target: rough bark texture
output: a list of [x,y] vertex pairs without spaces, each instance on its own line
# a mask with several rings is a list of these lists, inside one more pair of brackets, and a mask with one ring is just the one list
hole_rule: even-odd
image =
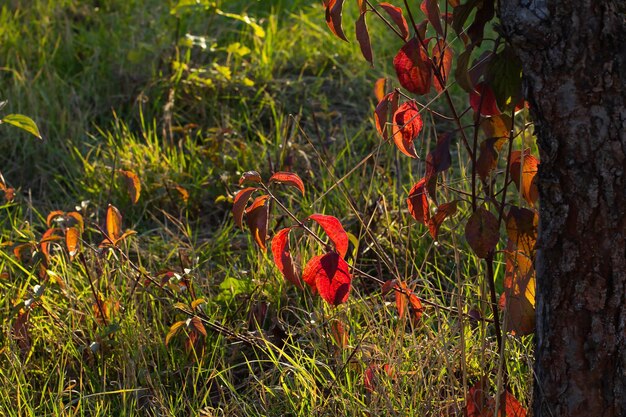
[[505,33],[522,61],[541,157],[539,173],[540,203],[540,232],[536,262],[537,280],[537,319],[536,376],[533,407],[535,417],[552,416],[614,417],[626,415],[626,117],[625,99],[626,71],[626,1],[584,0],[501,0],[500,16]]

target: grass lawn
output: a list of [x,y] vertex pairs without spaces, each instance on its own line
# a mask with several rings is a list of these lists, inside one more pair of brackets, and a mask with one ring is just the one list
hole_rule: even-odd
[[[8,0],[0,5],[0,101],[9,101],[0,114],[22,113],[36,120],[44,141],[5,124],[0,126],[0,171],[5,185],[16,189],[13,201],[0,197],[0,308],[3,326],[0,342],[0,414],[7,416],[262,416],[337,415],[460,416],[470,388],[484,377],[492,387],[503,384],[501,364],[507,369],[509,389],[527,406],[532,384],[532,336],[506,336],[504,355],[498,354],[483,267],[463,238],[463,225],[472,210],[463,194],[470,186],[458,139],[451,145],[452,165],[440,187],[442,201],[459,200],[459,213],[444,222],[437,242],[407,213],[407,193],[425,170],[424,161],[407,159],[377,134],[373,120],[375,79],[394,76],[391,61],[401,44],[373,19],[369,27],[376,37],[374,69],[362,58],[356,41],[342,42],[333,37],[325,24],[322,3],[299,0],[228,1],[96,0]],[[351,238],[347,260],[362,273],[354,273],[349,301],[334,308],[315,295],[286,282],[274,264],[271,252],[258,249],[249,233],[234,226],[231,208],[243,171],[257,170],[265,180],[275,171],[294,171],[304,180],[305,196],[292,188],[276,186],[271,189],[289,211],[301,219],[317,212],[338,217]],[[394,293],[382,294],[380,282],[394,279],[404,281],[422,301],[424,310],[398,313]],[[303,263],[323,250],[317,242],[298,232],[293,235],[293,257]],[[425,133],[415,144],[418,155],[426,155],[436,142],[437,132],[432,116],[424,115]],[[269,235],[293,223],[289,216],[274,204]],[[133,230],[112,247],[102,247],[105,233],[118,235]],[[356,1],[343,12],[346,29],[357,18]],[[467,108],[467,97],[457,88],[451,88],[458,108]],[[495,262],[496,285],[502,290],[505,263]],[[68,229],[81,231],[74,249],[68,248]],[[136,203],[129,183],[135,174],[141,189]],[[116,214],[110,205],[120,210],[122,224],[111,229]]]

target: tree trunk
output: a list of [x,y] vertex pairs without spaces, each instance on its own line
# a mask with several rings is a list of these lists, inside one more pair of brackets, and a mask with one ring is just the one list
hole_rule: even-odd
[[500,17],[505,35],[512,44],[522,62],[526,86],[540,151],[541,163],[538,176],[540,195],[540,226],[536,267],[537,276],[536,301],[537,314],[535,380],[533,407],[535,417],[552,416],[610,417],[626,415],[626,112],[625,103],[626,67],[626,0],[501,0]]

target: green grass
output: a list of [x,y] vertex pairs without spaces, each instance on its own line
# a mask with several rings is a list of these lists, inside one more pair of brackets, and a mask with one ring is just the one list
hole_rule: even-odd
[[[250,15],[265,31],[261,37],[252,26],[209,9],[171,15],[172,2],[150,0],[91,2],[41,0],[5,4],[0,11],[0,100],[10,100],[2,114],[23,113],[35,119],[45,139],[42,143],[9,126],[0,126],[0,166],[7,185],[18,189],[15,201],[0,204],[0,313],[3,320],[0,354],[0,412],[5,416],[210,415],[437,415],[462,409],[468,388],[485,374],[495,387],[498,355],[493,326],[458,313],[474,310],[491,320],[483,266],[472,254],[461,233],[471,208],[463,202],[457,215],[444,223],[440,240],[435,245],[424,227],[417,225],[405,210],[407,192],[424,172],[424,162],[402,159],[391,145],[382,144],[373,127],[373,80],[387,73],[398,42],[386,33],[375,46],[376,67],[372,70],[361,57],[356,42],[344,43],[330,36],[321,7],[304,1],[217,1],[224,12]],[[230,211],[242,171],[257,170],[266,179],[278,169],[291,169],[305,179],[306,196],[278,187],[275,194],[301,219],[315,212],[335,215],[360,244],[350,249],[350,263],[380,280],[402,277],[428,304],[420,321],[398,316],[393,294],[382,295],[378,283],[364,275],[355,276],[349,302],[333,309],[309,292],[286,284],[271,261],[271,253],[260,252],[248,234],[234,228]],[[62,239],[49,241],[50,257],[45,268],[40,244],[50,210],[79,210],[86,221],[79,255],[71,260]],[[532,338],[507,337],[506,354],[510,388],[525,405],[530,401]],[[109,203],[123,214],[123,228],[137,231],[113,249],[99,249]],[[202,318],[207,332],[192,349],[184,344],[194,328],[185,325],[166,345],[164,340],[174,322],[188,320],[185,310]],[[457,157],[444,182],[467,191],[467,162]],[[134,171],[142,182],[139,203],[133,205],[118,169]],[[305,260],[322,250],[312,240],[299,237],[295,256]],[[364,371],[371,365],[378,369],[388,363],[394,373],[376,372],[373,392],[364,388]],[[347,330],[347,345],[341,348],[332,337],[332,326],[339,319]],[[276,208],[271,229],[291,224],[289,218]],[[436,140],[431,132],[416,151],[423,156]],[[337,186],[337,181],[373,151],[374,155]],[[33,249],[18,259],[12,249],[31,242]],[[351,4],[343,15],[346,22],[354,22],[356,7]],[[454,191],[441,187],[443,201],[455,198]],[[501,290],[504,265],[495,265]],[[192,301],[205,300],[193,311]],[[372,31],[384,28],[372,22]]]

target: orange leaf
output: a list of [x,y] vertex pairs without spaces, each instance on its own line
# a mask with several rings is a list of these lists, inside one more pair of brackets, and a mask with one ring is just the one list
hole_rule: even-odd
[[55,233],[58,233],[62,230],[58,228],[50,228],[43,234],[40,243],[41,252],[45,256],[46,262],[49,262],[49,256],[50,258],[49,249],[49,242],[54,241],[60,240],[62,238]]
[[429,57],[417,38],[411,38],[401,49],[395,57],[393,62],[400,84],[409,91],[420,96],[426,94],[430,91],[432,80],[432,69]]
[[232,210],[235,224],[240,228],[243,228],[242,223],[243,216],[245,208],[252,193],[259,188],[249,187],[241,190],[235,195],[234,199],[233,208]]
[[56,210],[49,213],[46,220],[46,223],[49,228],[52,226],[52,222],[53,222],[55,218],[65,215],[65,212],[61,210]]
[[73,259],[76,254],[77,254],[79,246],[80,233],[79,229],[73,227],[69,227],[71,228],[67,228],[65,232],[66,244],[70,259]]
[[167,346],[174,335],[175,336],[178,332],[186,323],[185,321],[176,321],[170,328],[170,329],[167,334],[165,340],[165,345]]
[[349,240],[348,236],[340,222],[336,217],[328,215],[318,214],[313,214],[308,218],[319,224],[334,244],[337,251],[343,259],[346,257],[349,245]]
[[122,216],[118,209],[112,205],[109,205],[107,210],[106,219],[106,227],[107,237],[113,245],[118,240],[122,233]]
[[402,104],[396,111],[393,116],[393,138],[396,145],[401,152],[412,158],[417,158],[413,142],[417,138],[423,127],[423,122],[416,105],[413,101],[409,101]]
[[356,37],[360,47],[363,56],[373,67],[373,56],[370,38],[367,27],[366,20],[365,21],[366,12],[362,12],[357,20],[355,25],[356,29]]
[[374,85],[374,93],[376,98],[378,102],[381,102],[385,96],[385,90],[386,78],[382,77],[382,78],[377,79]]
[[490,252],[494,250],[499,240],[499,230],[497,218],[489,211],[480,206],[469,218],[465,228],[465,237],[470,246],[479,258],[486,258]]
[[261,195],[255,199],[250,207],[246,211],[246,222],[255,241],[262,249],[266,249],[267,228],[269,213],[269,206],[267,202],[269,195]]
[[276,172],[270,177],[269,182],[271,183],[275,182],[282,183],[298,188],[304,196],[305,191],[303,182],[300,177],[296,174],[291,172]]
[[529,205],[534,206],[539,197],[538,188],[536,181],[536,175],[538,170],[539,162],[534,156],[530,154],[530,149],[526,149],[523,154],[519,151],[515,151],[511,153],[510,173],[513,180],[522,194],[522,197],[527,201]]
[[342,12],[343,4],[344,0],[324,0],[324,4],[326,9],[325,14],[326,23],[334,35],[343,40],[347,42],[348,41],[344,34],[342,27]]
[[132,203],[135,204],[137,203],[141,193],[141,186],[140,181],[137,175],[133,172],[119,169],[118,171],[122,176],[124,180],[128,193]]
[[337,345],[339,347],[343,349],[347,347],[349,341],[348,334],[342,321],[337,319],[331,321],[330,326],[331,336]]
[[286,280],[290,282],[300,289],[302,289],[302,284],[295,269],[290,252],[289,241],[289,233],[292,228],[283,228],[273,238],[271,244],[271,248],[275,264],[278,268]]
[[303,278],[309,285],[314,281],[317,290],[325,301],[332,305],[336,306],[345,302],[348,298],[351,285],[351,276],[349,272],[349,265],[336,253],[332,252],[324,255],[320,255],[313,258],[307,263],[303,272]]

